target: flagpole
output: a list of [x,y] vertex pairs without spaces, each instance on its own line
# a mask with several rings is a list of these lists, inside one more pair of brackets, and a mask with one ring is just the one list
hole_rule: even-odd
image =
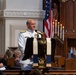
[[[46,0],[43,0],[43,10],[45,10],[45,8]],[[43,33],[44,31],[44,18],[43,20]]]

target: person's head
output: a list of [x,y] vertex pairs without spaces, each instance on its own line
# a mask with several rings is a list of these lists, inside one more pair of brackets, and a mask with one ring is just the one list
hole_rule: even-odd
[[13,52],[11,50],[7,50],[4,55],[4,58],[7,59],[13,57]]
[[15,57],[20,57],[21,55],[21,51],[17,50],[14,52]]
[[36,24],[34,20],[32,19],[28,19],[26,23],[28,29],[33,30],[35,30],[36,26]]

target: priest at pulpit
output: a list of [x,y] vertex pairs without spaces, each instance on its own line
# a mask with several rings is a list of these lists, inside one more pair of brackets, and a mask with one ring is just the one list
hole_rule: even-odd
[[[41,35],[36,33],[38,32],[35,31],[36,26],[36,22],[32,19],[28,19],[30,20],[27,20],[26,24],[28,29],[26,30],[21,31],[18,36],[18,45],[20,50],[22,54],[21,55],[20,62],[22,71],[23,70],[31,70],[32,68],[33,62],[32,57],[33,59],[33,50],[32,46],[33,48],[32,44],[33,46],[32,41],[33,39],[36,34],[38,38],[41,38]],[[30,40],[30,38],[31,38],[31,39]]]

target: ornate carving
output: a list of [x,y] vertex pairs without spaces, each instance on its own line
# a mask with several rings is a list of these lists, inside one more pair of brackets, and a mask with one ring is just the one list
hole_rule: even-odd
[[21,10],[5,10],[0,12],[0,16],[5,17],[23,17],[23,18],[27,17],[40,18],[44,18],[45,16],[45,12],[43,10],[33,11],[35,10],[31,11]]
[[53,17],[54,21],[56,18],[58,21],[58,15],[59,17],[58,11],[58,7],[56,3],[54,3],[53,6],[54,7],[53,10]]
[[38,50],[39,48],[38,53],[39,51],[38,56],[39,56],[38,60],[39,68],[45,68],[45,63],[46,65],[45,61],[46,59],[45,58],[46,50],[47,42],[44,36],[44,33],[40,33],[42,37],[40,38],[42,39],[38,40],[39,45]]

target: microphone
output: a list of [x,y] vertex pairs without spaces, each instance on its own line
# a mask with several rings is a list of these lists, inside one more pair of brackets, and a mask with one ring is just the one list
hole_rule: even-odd
[[38,34],[43,35],[43,33],[39,31],[35,30]]
[[43,33],[39,31],[35,30],[37,33],[37,37],[38,39],[40,34],[41,35],[40,38],[43,38],[44,37],[44,33]]

